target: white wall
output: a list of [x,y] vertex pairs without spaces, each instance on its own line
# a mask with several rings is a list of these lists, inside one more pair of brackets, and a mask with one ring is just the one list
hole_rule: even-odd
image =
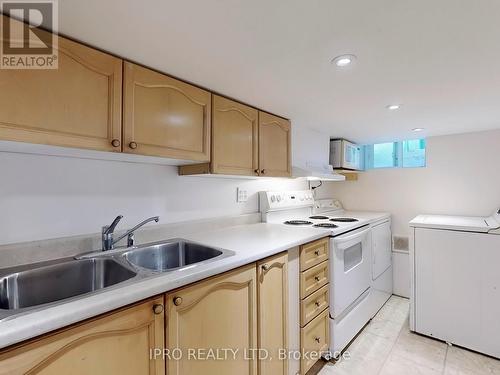
[[351,181],[326,183],[319,193],[323,197],[332,196],[340,199],[348,209],[376,210],[390,211],[393,215],[393,235],[408,236],[408,222],[418,214],[424,214],[490,215],[494,209],[500,208],[500,130],[447,136],[432,137],[427,139],[427,168],[408,168],[371,170],[359,174],[359,181]]
[[[280,179],[268,179],[250,180],[192,177],[177,176],[177,167],[144,164],[0,152],[0,245],[4,244],[99,232],[102,225],[108,224],[118,213],[125,216],[119,227],[128,227],[149,216],[160,215],[163,223],[258,212],[258,191],[274,189],[307,189],[307,184],[302,180]],[[328,137],[311,129],[292,127],[292,150],[294,163],[305,161],[327,162],[328,154]],[[250,197],[246,203],[236,203],[236,187],[247,189]]]
[[[229,215],[235,215],[258,211],[257,191],[269,189],[295,189],[306,188],[304,181],[280,179],[242,180],[177,176],[177,167],[119,162],[22,154],[0,153],[0,205],[1,209],[0,222],[1,233],[0,244],[51,238],[72,235],[99,232],[101,226],[110,222],[118,213],[125,216],[121,226],[130,226],[149,216],[160,215],[162,223]],[[247,189],[250,196],[246,203],[236,203],[236,187]]]
[[[371,170],[359,174],[358,181],[327,183],[319,189],[318,196],[339,198],[347,209],[387,211],[392,213],[393,227],[393,235],[407,237],[409,232],[408,222],[416,215],[426,213],[430,214],[473,215],[486,216],[492,214],[494,210],[500,208],[500,130],[428,138],[427,149],[427,167],[421,168]],[[408,255],[404,253],[394,253],[394,293],[409,297],[409,268]]]

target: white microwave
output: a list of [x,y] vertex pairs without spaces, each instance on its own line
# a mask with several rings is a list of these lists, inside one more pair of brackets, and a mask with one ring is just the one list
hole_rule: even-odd
[[336,139],[330,141],[330,164],[336,169],[363,170],[364,166],[364,158],[363,147],[361,146],[342,139]]

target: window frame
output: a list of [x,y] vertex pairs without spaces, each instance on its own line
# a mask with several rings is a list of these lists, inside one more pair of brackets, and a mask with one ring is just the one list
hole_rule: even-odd
[[[364,152],[364,160],[365,170],[378,170],[382,169],[405,168],[423,168],[427,166],[427,143],[424,137],[417,139],[413,139],[400,141],[388,142],[384,142],[373,144],[363,145]],[[424,156],[423,165],[413,166],[404,166],[403,162],[404,158],[404,142],[413,141],[418,141],[425,141],[424,152]],[[388,143],[392,143],[393,147],[392,162],[393,160],[392,166],[375,167],[374,153],[375,145],[380,144],[385,144]]]

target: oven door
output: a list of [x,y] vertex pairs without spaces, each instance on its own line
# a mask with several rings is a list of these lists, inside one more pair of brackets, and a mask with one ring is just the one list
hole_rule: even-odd
[[371,255],[371,243],[370,229],[367,225],[358,229],[342,235],[332,238],[331,242],[332,248],[330,260],[333,273],[332,281],[333,281],[330,291],[331,303],[333,306],[333,310],[332,314],[334,318],[339,316],[361,296],[364,292],[370,288],[371,282],[371,269],[370,265]]

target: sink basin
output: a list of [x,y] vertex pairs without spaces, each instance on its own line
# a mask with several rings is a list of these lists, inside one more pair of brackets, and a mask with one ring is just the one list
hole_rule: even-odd
[[111,258],[96,258],[90,259],[76,260],[28,270],[7,275],[0,278],[0,309],[13,310],[31,307],[80,295],[105,288],[133,278],[137,274]]
[[136,266],[150,270],[162,272],[192,265],[210,260],[219,259],[225,256],[231,255],[229,251],[216,249],[202,245],[182,240],[156,244],[143,247],[128,251],[123,254],[123,257]]

